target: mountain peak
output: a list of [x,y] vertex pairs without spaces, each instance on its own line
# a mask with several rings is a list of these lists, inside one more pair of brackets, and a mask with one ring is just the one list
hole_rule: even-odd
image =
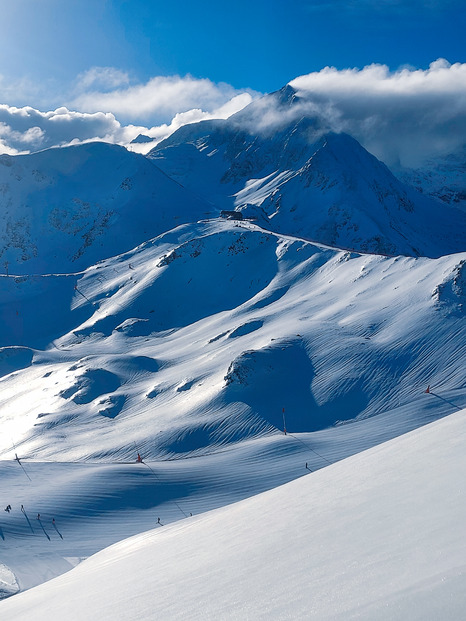
[[273,97],[276,101],[278,103],[282,105],[286,105],[290,106],[296,103],[300,99],[297,94],[297,91],[289,84],[285,85],[285,86],[271,94],[270,97]]
[[[212,124],[194,124],[183,128],[164,144],[158,145],[151,153],[163,170],[183,185],[221,209],[236,209],[251,217],[261,213],[266,219],[263,224],[275,231],[303,237],[325,244],[363,252],[435,256],[464,249],[466,216],[455,211],[447,218],[443,208],[398,180],[383,163],[365,149],[356,139],[345,133],[325,132],[319,121],[307,115],[287,114],[290,108],[297,105],[296,91],[289,85],[279,91],[254,102],[229,119]],[[424,221],[432,222],[432,226],[425,228]]]
[[149,143],[154,141],[154,139],[144,134],[139,134],[137,137],[132,140],[130,144],[138,144]]

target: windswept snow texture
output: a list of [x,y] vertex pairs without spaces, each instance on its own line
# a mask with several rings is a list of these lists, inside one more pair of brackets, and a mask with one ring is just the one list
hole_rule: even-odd
[[72,272],[78,271],[100,260],[130,249],[152,237],[181,223],[192,221],[204,216],[210,209],[204,202],[190,194],[169,178],[143,156],[130,152],[119,146],[96,142],[78,146],[48,150],[30,155],[18,156],[0,155],[0,261],[8,274],[37,274]]
[[[218,220],[180,226],[123,254],[104,260],[79,274],[6,276],[0,277],[1,297],[0,352],[0,438],[1,562],[13,576],[22,591],[70,569],[82,559],[126,537],[171,522],[240,500],[294,479],[446,415],[465,404],[465,253],[435,259],[360,255],[269,232],[253,224]],[[138,451],[146,464],[135,464]]]
[[464,535],[466,457],[464,449],[466,438],[466,410],[281,487],[239,503],[128,539],[102,551],[66,575],[0,603],[0,616],[11,621],[21,621],[33,612],[35,621],[62,619],[69,621],[112,619],[124,621],[135,616],[146,619],[255,619],[384,620],[405,619],[424,621],[463,618],[466,601],[466,545]]
[[[304,117],[296,121],[289,112],[299,99],[288,85],[281,91],[254,102],[227,120],[204,121],[182,127],[152,150],[148,156],[171,177],[221,209],[235,209],[245,216],[274,231],[298,236],[340,248],[390,255],[428,256],[433,257],[466,250],[466,214],[453,206],[438,202],[399,181],[384,164],[366,151],[355,139],[345,134],[324,133],[315,119]],[[277,112],[277,118],[267,121],[267,103],[269,98]]]
[[[1,381],[0,421],[8,432],[0,441],[0,449],[8,456],[13,435],[23,455],[43,459],[77,460],[113,455],[132,459],[135,446],[153,458],[209,453],[221,447],[283,430],[283,413],[288,432],[314,432],[344,422],[371,417],[414,402],[429,383],[447,390],[464,390],[466,255],[451,255],[436,260],[351,254],[267,232],[249,223],[240,225],[221,220],[180,227],[133,250],[88,269],[76,279],[77,288],[65,287],[54,324],[49,319],[51,276],[31,279],[2,278],[12,297],[21,302],[19,314],[11,312],[12,302],[5,304],[0,340],[22,346],[4,348],[0,353],[6,373]],[[56,276],[58,284],[67,277]]]

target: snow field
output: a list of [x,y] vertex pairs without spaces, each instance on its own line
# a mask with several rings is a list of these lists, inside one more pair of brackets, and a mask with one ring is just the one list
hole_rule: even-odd
[[[2,443],[4,456],[12,456],[12,438],[24,456],[62,460],[105,457],[134,458],[134,444],[152,458],[215,450],[226,443],[282,429],[282,407],[285,411],[290,432],[316,431],[342,420],[364,418],[408,403],[431,383],[444,391],[461,389],[463,380],[461,362],[465,346],[462,306],[465,292],[448,288],[464,255],[453,255],[435,260],[351,255],[263,232],[252,225],[241,227],[222,221],[186,227],[84,272],[69,303],[76,309],[58,316],[52,347],[44,351],[35,350],[34,328],[41,334],[40,305],[30,328],[24,320],[24,345],[33,353],[32,365],[3,376],[0,418],[7,425]],[[74,314],[78,311],[89,316],[82,324]],[[15,349],[3,349],[4,358],[11,359]],[[50,326],[47,299],[43,315]],[[211,288],[211,276],[220,286]],[[69,332],[59,333],[64,324]]]
[[[323,134],[312,119],[304,118],[270,132],[251,133],[251,121],[262,104],[258,101],[227,121],[210,121],[184,127],[151,152],[150,160],[116,146],[97,143],[0,160],[2,259],[5,273],[0,276],[0,520],[0,598],[32,589],[0,603],[0,618],[75,619],[181,618],[218,619],[460,619],[464,604],[464,544],[460,527],[464,508],[464,411],[439,421],[465,405],[464,361],[465,357],[466,253],[446,254],[464,249],[465,214],[415,192],[346,134]],[[215,218],[221,208],[236,208],[262,225],[230,222]],[[298,102],[290,86],[271,96],[288,109]],[[145,463],[134,463],[138,451]]]
[[14,621],[33,609],[37,621],[48,618],[84,619],[126,619],[133,615],[148,619],[179,619],[188,615],[194,619],[405,619],[434,620],[441,618],[460,619],[465,605],[465,565],[464,516],[466,497],[464,493],[466,424],[463,411],[253,498],[125,540],[104,550],[62,577],[0,603],[0,612]]
[[[95,463],[42,462],[22,460],[23,469],[14,461],[1,461],[1,502],[12,505],[12,512],[0,512],[1,559],[15,577],[22,591],[69,570],[80,559],[88,557],[108,545],[156,526],[158,517],[164,525],[183,519],[191,513],[195,516],[216,507],[224,506],[295,479],[406,432],[452,411],[452,401],[458,397],[450,393],[444,402],[431,395],[421,394],[416,404],[354,423],[307,434],[277,434],[239,443],[206,456],[165,461],[146,461],[147,465],[119,462],[117,456],[104,458]],[[35,520],[39,512],[42,521]],[[425,411],[424,418],[418,411]]]
[[[464,254],[435,259],[391,258],[343,252],[265,231],[252,224],[237,224],[220,220],[181,226],[126,253],[104,261],[79,274],[1,279],[14,298],[14,288],[28,313],[20,317],[23,329],[19,347],[1,348],[0,408],[2,469],[0,500],[15,510],[0,514],[2,561],[24,590],[66,571],[80,560],[115,542],[156,526],[158,516],[164,525],[248,497],[287,482],[319,468],[451,413],[464,404],[464,295],[460,276]],[[60,304],[54,305],[54,278],[60,286]],[[13,459],[17,451],[32,483]],[[133,464],[139,450],[149,466]],[[283,407],[290,435],[283,436]],[[33,530],[18,508],[24,504]],[[3,338],[8,339],[9,327],[3,323]],[[51,346],[42,348],[44,335]],[[3,309],[12,310],[7,297]],[[433,393],[423,393],[429,383]]]

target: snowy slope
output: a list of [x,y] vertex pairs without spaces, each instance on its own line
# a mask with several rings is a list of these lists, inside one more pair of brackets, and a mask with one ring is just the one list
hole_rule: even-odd
[[415,620],[462,619],[466,603],[465,583],[464,496],[466,422],[464,410],[441,421],[254,498],[126,540],[99,553],[68,574],[0,603],[0,615],[13,621],[33,614],[36,621],[54,618],[77,620],[142,618],[147,619],[292,619],[410,619]]
[[[237,224],[220,219],[178,227],[124,254],[107,259],[78,274],[0,277],[0,342],[0,501],[14,509],[0,514],[4,591],[15,589],[11,575],[23,590],[68,570],[74,563],[117,541],[153,527],[160,516],[164,524],[245,498],[306,474],[306,462],[313,471],[446,415],[464,404],[465,306],[465,253],[437,259],[357,255],[269,232],[249,223]],[[134,464],[137,450],[148,460],[148,466]],[[14,460],[15,451],[22,459],[23,470]],[[288,435],[283,434],[283,407]],[[18,509],[23,503],[28,518]]]
[[80,270],[100,260],[127,250],[144,241],[183,222],[189,222],[205,215],[209,208],[204,202],[190,194],[170,179],[144,157],[130,152],[119,146],[96,142],[78,146],[49,150],[29,155],[0,157],[0,258],[3,272],[12,274],[61,273]]
[[466,255],[452,255],[435,260],[350,254],[266,232],[251,224],[239,226],[222,220],[180,227],[128,253],[106,261],[77,276],[1,278],[3,323],[0,337],[5,346],[0,352],[4,376],[1,380],[0,423],[8,433],[0,441],[0,451],[11,456],[11,436],[24,455],[37,458],[82,459],[114,455],[134,457],[134,442],[147,456],[158,457],[210,452],[226,445],[283,429],[282,408],[286,409],[288,430],[309,433],[346,421],[373,416],[410,403],[429,382],[446,390],[465,389],[463,359],[466,345],[464,316]]
[[[291,114],[294,106],[300,104],[292,88],[288,86],[280,91],[255,102],[226,120],[205,121],[182,127],[152,150],[148,156],[170,176],[194,192],[222,209],[237,209],[273,231],[305,237],[322,243],[361,251],[395,255],[436,256],[465,250],[466,218],[464,213],[421,194],[398,180],[385,165],[367,152],[356,140],[345,134],[324,133],[315,119]],[[271,108],[274,112],[273,119],[267,119]]]
[[[101,549],[127,537],[175,521],[258,494],[440,418],[464,405],[466,253],[431,258],[385,256],[394,253],[437,255],[463,247],[464,230],[461,217],[422,197],[418,198],[348,135],[323,135],[309,118],[256,132],[247,108],[230,122],[210,121],[183,128],[161,147],[153,161],[114,146],[97,143],[17,157],[0,157],[0,259],[5,271],[0,277],[0,514],[0,598],[55,577]],[[263,225],[203,219],[235,205]],[[342,246],[373,250],[381,254],[358,254],[289,236],[290,231]],[[294,93],[287,88],[278,95],[285,108],[293,105]],[[153,162],[169,165],[170,180]],[[134,463],[138,451],[147,463]]]

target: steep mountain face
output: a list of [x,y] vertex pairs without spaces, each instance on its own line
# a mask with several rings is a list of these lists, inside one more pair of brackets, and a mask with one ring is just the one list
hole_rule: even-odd
[[296,235],[334,246],[375,253],[435,256],[465,249],[466,215],[450,206],[441,205],[399,181],[385,166],[347,134],[325,134],[314,119],[297,118],[294,109],[300,102],[290,86],[253,104],[225,121],[207,121],[183,127],[151,151],[148,156],[170,176],[191,190],[223,209],[237,209],[271,230]]
[[22,274],[78,271],[102,259],[130,249],[152,237],[183,222],[189,222],[205,215],[209,208],[203,201],[191,195],[142,156],[132,153],[121,147],[104,143],[92,143],[63,149],[53,149],[26,156],[0,156],[0,265],[5,273]]

